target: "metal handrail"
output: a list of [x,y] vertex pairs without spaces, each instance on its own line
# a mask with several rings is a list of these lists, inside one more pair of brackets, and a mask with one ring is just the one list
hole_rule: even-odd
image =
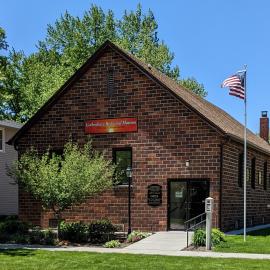
[[198,218],[203,216],[207,214],[205,213],[203,213],[190,219],[184,222],[184,224],[187,224],[194,220],[198,219]]
[[[189,245],[189,231],[193,230],[194,228],[198,227],[202,224],[206,222],[206,213],[203,213],[199,215],[190,219],[185,222],[184,223],[186,227],[187,237],[187,248]],[[191,222],[195,220],[196,221],[198,219],[200,218],[200,221],[197,223],[196,223],[191,226],[190,225]],[[204,216],[204,220],[203,218]]]

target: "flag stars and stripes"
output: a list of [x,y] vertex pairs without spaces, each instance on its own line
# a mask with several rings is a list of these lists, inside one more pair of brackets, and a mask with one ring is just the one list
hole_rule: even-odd
[[235,74],[224,80],[221,86],[223,88],[228,87],[230,91],[229,90],[229,94],[237,97],[243,99],[245,99],[245,94],[244,81],[242,77],[240,75],[236,74]]

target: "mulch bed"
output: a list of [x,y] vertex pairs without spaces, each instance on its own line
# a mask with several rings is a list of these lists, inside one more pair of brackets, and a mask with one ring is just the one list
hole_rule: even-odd
[[182,250],[187,251],[206,251],[206,248],[204,247],[199,246],[199,247],[192,245],[189,246]]

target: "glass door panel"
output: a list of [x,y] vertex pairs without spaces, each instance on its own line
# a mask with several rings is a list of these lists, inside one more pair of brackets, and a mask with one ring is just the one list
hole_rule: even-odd
[[168,216],[168,229],[173,230],[181,230],[185,229],[185,221],[204,213],[205,200],[209,195],[209,185],[208,181],[204,180],[173,180],[169,182],[169,186]]
[[186,182],[182,182],[176,181],[178,182],[170,182],[170,191],[169,197],[170,195],[169,208],[169,229],[173,230],[177,230],[184,229],[184,223],[186,220],[186,216],[187,210],[186,212],[187,204],[187,184]]

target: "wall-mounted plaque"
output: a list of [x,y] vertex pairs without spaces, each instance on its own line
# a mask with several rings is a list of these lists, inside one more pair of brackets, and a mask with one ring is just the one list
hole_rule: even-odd
[[137,118],[116,118],[112,119],[101,119],[89,120],[85,122],[85,133],[88,134],[98,134],[115,133],[119,133],[123,132],[125,133],[132,132],[136,132],[138,128],[137,125]]
[[148,205],[153,206],[158,206],[162,204],[162,187],[160,185],[156,184],[153,184],[148,186]]

